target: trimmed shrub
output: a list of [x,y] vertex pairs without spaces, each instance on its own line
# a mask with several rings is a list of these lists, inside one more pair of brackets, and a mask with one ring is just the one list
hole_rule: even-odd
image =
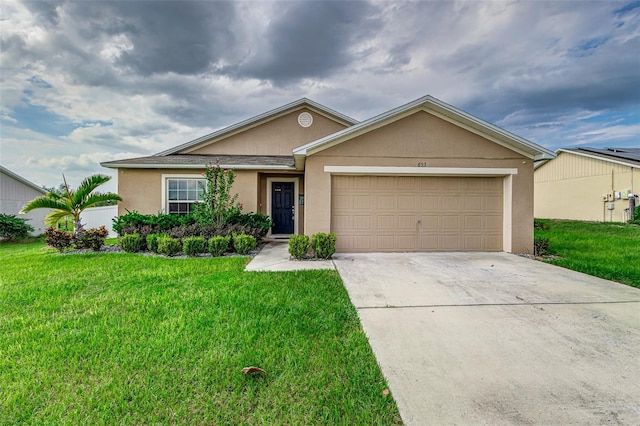
[[292,235],[289,239],[289,244],[288,251],[290,255],[299,260],[305,257],[311,246],[309,238],[307,235]]
[[549,239],[545,237],[537,236],[535,237],[534,238],[534,255],[537,256],[542,256],[546,254],[547,254],[550,243]]
[[73,243],[73,235],[65,231],[60,231],[50,227],[45,230],[44,234],[45,238],[45,242],[50,246],[56,249],[62,253],[66,249],[72,247]]
[[89,248],[95,251],[100,251],[103,246],[104,246],[106,238],[108,237],[109,232],[104,226],[100,226],[98,229],[92,228],[84,232],[80,238],[76,242],[76,248]]
[[208,251],[215,257],[221,256],[226,253],[229,247],[231,240],[231,236],[214,236],[209,239],[208,244]]
[[34,230],[34,228],[26,223],[27,219],[19,218],[14,215],[8,214],[0,214],[0,238],[3,238],[7,240],[16,240],[28,237]]
[[141,251],[144,249],[144,241],[140,234],[135,233],[131,234],[127,234],[123,236],[120,240],[119,244],[122,249],[127,252],[133,253]]
[[158,253],[168,256],[173,256],[181,251],[181,246],[180,242],[176,239],[168,236],[163,236],[158,239]]
[[19,218],[14,215],[8,214],[0,214],[0,237],[9,241],[27,238],[34,229],[32,226],[25,222],[30,219]]
[[205,252],[205,241],[204,237],[200,236],[194,236],[192,237],[188,237],[184,238],[182,242],[183,246],[183,252],[188,256],[195,256],[198,254]]
[[311,245],[317,257],[323,259],[330,259],[335,252],[336,248],[336,237],[335,233],[317,233],[312,236],[311,241]]
[[151,233],[153,234],[148,234],[146,237],[146,246],[148,250],[153,252],[156,253],[158,252],[158,246],[157,239],[166,234]]
[[245,255],[255,248],[257,244],[256,238],[250,235],[242,234],[233,234],[233,245],[235,250],[238,254]]

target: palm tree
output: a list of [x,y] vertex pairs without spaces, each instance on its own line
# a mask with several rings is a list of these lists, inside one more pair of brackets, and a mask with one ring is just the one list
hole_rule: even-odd
[[45,217],[45,224],[48,226],[54,226],[62,219],[69,216],[73,218],[74,230],[74,235],[78,237],[85,232],[81,221],[81,213],[86,209],[108,201],[123,201],[119,195],[112,193],[101,193],[93,192],[97,187],[109,181],[112,177],[98,174],[84,179],[75,191],[70,188],[63,173],[64,188],[62,192],[55,191],[50,191],[45,195],[34,199],[23,206],[21,213],[26,213],[32,210],[42,208],[54,209]]

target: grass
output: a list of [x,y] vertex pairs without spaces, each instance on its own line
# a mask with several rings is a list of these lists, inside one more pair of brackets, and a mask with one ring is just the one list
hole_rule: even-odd
[[[333,271],[311,271],[272,273],[243,273],[247,258],[172,259],[121,253],[57,254],[38,242],[0,245],[0,424],[208,424],[396,424],[401,422],[393,399],[382,395],[387,387],[338,274]],[[267,371],[266,377],[241,375],[242,367],[258,366]]]
[[559,257],[548,259],[547,262],[595,276],[623,283],[640,288],[640,226],[620,223],[607,223],[549,220],[538,220],[545,225],[545,230],[536,230],[536,236],[543,236],[550,240],[549,253]]

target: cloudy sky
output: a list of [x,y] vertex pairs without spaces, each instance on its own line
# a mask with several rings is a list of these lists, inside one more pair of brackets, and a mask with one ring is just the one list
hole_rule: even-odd
[[[288,1],[236,2],[214,1],[0,1],[0,137],[0,163],[37,184],[57,187],[63,172],[74,186],[84,177],[94,173],[116,174],[99,166],[98,162],[153,154],[306,96],[359,121],[429,94],[550,149],[581,146],[604,147],[640,147],[640,1],[430,1],[394,2]],[[115,184],[104,189],[116,191]]]

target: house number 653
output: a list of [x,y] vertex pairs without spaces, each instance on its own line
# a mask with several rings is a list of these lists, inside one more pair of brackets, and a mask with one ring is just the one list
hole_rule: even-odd
[[427,163],[425,162],[418,162],[417,165],[417,167],[427,167]]

